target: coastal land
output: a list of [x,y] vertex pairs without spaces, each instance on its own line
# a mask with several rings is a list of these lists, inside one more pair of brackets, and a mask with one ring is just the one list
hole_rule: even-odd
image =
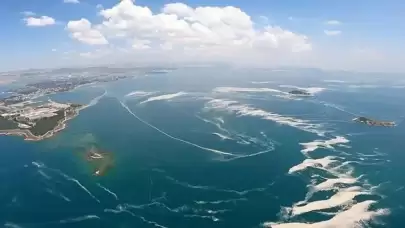
[[100,83],[106,83],[136,77],[140,77],[149,74],[162,74],[170,72],[174,68],[163,68],[141,67],[126,68],[110,67],[87,67],[83,68],[68,68],[6,72],[0,73],[1,77],[11,78],[15,81],[26,81],[25,85],[2,92],[0,98],[0,135],[24,136],[25,140],[37,141],[49,138],[66,127],[66,123],[77,116],[81,110],[96,103],[105,93],[101,96],[94,99],[88,105],[84,105],[71,103],[59,103],[49,100],[46,102],[38,101],[39,98],[54,94],[71,91],[82,86]]
[[392,127],[396,126],[395,122],[391,121],[381,121],[372,119],[365,117],[358,117],[354,119],[353,120],[353,121],[364,124],[371,126],[377,126],[388,127]]
[[51,101],[47,103],[38,105],[34,103],[30,103],[16,106],[8,106],[0,105],[0,135],[4,135],[23,136],[25,140],[37,141],[52,137],[55,134],[65,128],[68,121],[76,117],[85,106],[78,104],[64,104]]

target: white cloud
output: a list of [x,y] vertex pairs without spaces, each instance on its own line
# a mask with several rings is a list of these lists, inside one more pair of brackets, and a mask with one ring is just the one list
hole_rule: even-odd
[[24,19],[25,22],[27,26],[36,27],[41,27],[46,26],[53,25],[57,22],[52,17],[46,16],[42,16],[37,18],[35,17],[28,17]]
[[77,4],[81,2],[78,0],[65,0],[62,2],[66,3],[70,3]]
[[198,58],[202,56],[211,60],[210,56],[215,56],[222,60],[244,56],[251,59],[248,55],[264,58],[271,56],[276,56],[280,59],[298,52],[303,52],[311,50],[312,46],[307,36],[295,33],[277,26],[271,26],[261,27],[256,24],[249,15],[240,9],[232,6],[222,7],[198,7],[194,8],[182,3],[172,3],[164,5],[160,12],[155,13],[147,7],[134,4],[132,0],[124,0],[111,8],[101,10],[100,14],[105,20],[92,28],[109,39],[123,39],[131,43],[133,49],[150,49],[164,51],[176,51],[176,53]]
[[336,36],[341,34],[341,31],[339,30],[324,30],[325,35],[330,36]]
[[54,48],[54,49],[51,50],[52,52],[56,52],[58,50]]
[[36,14],[34,12],[30,11],[22,11],[24,12],[20,12],[25,16],[27,17],[31,16],[35,16]]
[[70,31],[71,35],[72,38],[84,43],[91,45],[101,45],[108,44],[108,42],[101,32],[93,28],[91,23],[86,19],[82,18],[81,20],[75,21],[69,21],[67,25],[67,29]]
[[148,40],[140,40],[136,39],[133,41],[132,48],[135,49],[148,49],[150,48],[149,44],[152,42]]
[[330,25],[339,25],[342,23],[340,21],[336,20],[328,20],[330,21],[325,21],[325,24]]

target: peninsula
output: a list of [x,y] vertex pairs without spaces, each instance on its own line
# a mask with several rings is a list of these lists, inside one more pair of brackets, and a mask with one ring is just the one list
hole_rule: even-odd
[[352,120],[359,123],[362,123],[371,126],[379,126],[388,127],[392,127],[396,126],[395,122],[391,121],[381,121],[375,120],[365,117],[358,117]]
[[79,112],[83,107],[82,105],[69,103],[65,104],[52,101],[46,102],[38,102],[28,101],[10,105],[6,105],[4,102],[0,102],[0,135],[10,135],[23,136],[27,140],[37,141],[48,138],[65,128],[67,121],[77,116]]

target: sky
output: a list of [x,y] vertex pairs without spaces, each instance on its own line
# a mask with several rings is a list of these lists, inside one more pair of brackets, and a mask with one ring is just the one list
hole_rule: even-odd
[[181,1],[163,0],[0,0],[0,71],[19,69],[114,64],[148,64],[172,63],[177,64],[193,62],[219,62],[251,67],[277,67],[281,66],[308,67],[337,70],[393,72],[405,72],[405,9],[405,2],[398,0],[379,1],[374,0],[338,1],[310,0],[185,0]]

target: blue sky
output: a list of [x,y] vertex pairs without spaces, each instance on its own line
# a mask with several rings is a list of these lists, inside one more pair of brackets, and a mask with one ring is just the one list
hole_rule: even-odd
[[[378,70],[388,70],[393,67],[401,68],[397,62],[404,56],[400,51],[405,49],[405,3],[401,1],[369,1],[365,0],[349,1],[328,1],[320,0],[306,1],[284,0],[249,0],[192,0],[190,1],[180,1],[193,9],[197,7],[219,7],[232,6],[238,8],[249,16],[254,23],[255,29],[259,30],[267,25],[278,26],[287,31],[306,36],[311,45],[311,53],[316,53],[316,57],[310,65],[317,59],[324,59],[331,55],[343,58],[348,53],[356,52],[363,53],[368,57],[372,54],[376,56],[381,65]],[[62,0],[1,0],[0,5],[0,25],[2,29],[0,47],[0,70],[73,65],[79,62],[93,63],[104,62],[98,59],[78,61],[77,58],[70,59],[65,56],[68,52],[80,53],[98,51],[110,52],[112,44],[116,45],[125,41],[115,42],[102,31],[108,43],[102,47],[86,44],[71,37],[74,31],[67,29],[67,22],[86,18],[94,27],[109,19],[98,14],[102,10],[96,5],[101,4],[106,10],[117,6],[119,0],[80,0],[79,4],[66,3]],[[155,14],[160,13],[162,8],[167,4],[179,1],[158,0],[137,0],[133,5],[146,6]],[[55,24],[44,26],[28,26],[24,19],[29,17],[38,18],[44,16],[50,17],[55,20]],[[324,64],[326,68],[356,69],[356,66],[344,62],[330,66],[332,62],[336,63],[337,59],[333,58]],[[274,52],[269,50],[268,54],[269,58],[276,55],[280,55],[281,51]],[[294,56],[293,65],[297,63],[305,65],[298,57]],[[326,21],[337,20],[339,24],[329,25]],[[351,62],[362,61],[361,56],[354,58]],[[289,65],[288,57],[282,64]],[[27,15],[23,12],[32,12],[32,15]],[[365,62],[362,67],[369,65]],[[323,63],[318,64],[322,69]],[[133,33],[140,32],[134,29]]]

